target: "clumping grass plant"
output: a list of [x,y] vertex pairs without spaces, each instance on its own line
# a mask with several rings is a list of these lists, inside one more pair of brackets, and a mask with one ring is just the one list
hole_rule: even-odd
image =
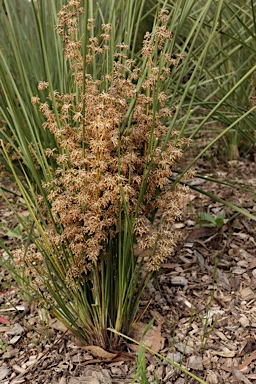
[[[78,337],[85,343],[114,349],[119,347],[119,336],[108,331],[108,326],[115,329],[128,335],[136,319],[141,295],[149,280],[174,247],[178,239],[178,233],[173,230],[173,224],[181,215],[179,201],[187,190],[178,184],[173,189],[170,180],[174,165],[181,156],[185,139],[178,139],[175,130],[169,131],[165,123],[174,111],[166,107],[166,95],[163,90],[166,81],[170,74],[170,67],[182,65],[183,56],[172,57],[165,51],[173,36],[167,27],[168,11],[163,9],[155,23],[152,33],[146,33],[143,43],[141,65],[130,59],[128,44],[121,43],[114,47],[111,42],[112,24],[103,24],[100,36],[94,36],[94,19],[88,19],[87,9],[81,6],[81,1],[71,0],[59,13],[58,33],[62,36],[65,44],[65,57],[72,69],[75,93],[60,93],[52,88],[47,81],[40,81],[38,87],[40,93],[31,99],[34,108],[39,108],[45,119],[43,125],[55,138],[56,146],[44,149],[39,157],[34,146],[29,147],[37,169],[46,176],[42,185],[43,193],[35,194],[28,178],[29,194],[21,182],[12,163],[13,158],[8,153],[8,146],[3,145],[3,153],[34,219],[35,229],[31,235],[33,243],[15,252],[14,261],[25,269],[25,278],[30,276],[32,289],[39,297],[42,303]],[[105,63],[101,78],[93,78],[99,61]],[[82,21],[86,29],[80,33]]]
[[[233,10],[227,13],[227,22],[220,26],[228,1],[187,0],[147,2],[140,0],[99,2],[70,0],[18,2],[3,0],[4,10],[0,15],[1,48],[0,53],[0,85],[1,138],[0,162],[12,175],[31,214],[26,220],[15,210],[16,216],[25,233],[24,248],[12,254],[0,240],[9,257],[4,263],[19,284],[26,292],[30,292],[74,333],[83,342],[113,349],[120,347],[120,333],[129,335],[140,309],[140,298],[148,281],[177,243],[178,235],[171,227],[180,216],[179,200],[187,192],[180,184],[183,177],[206,152],[229,132],[244,123],[254,129],[255,104],[247,109],[235,107],[235,114],[230,117],[226,114],[243,85],[248,84],[255,73],[253,24],[250,20],[245,34],[234,38],[226,26],[233,17]],[[207,126],[213,127],[216,122],[224,122],[226,127],[203,148],[175,178],[172,173],[188,142],[207,130]],[[232,79],[230,73],[222,75],[217,69],[225,70],[228,57],[233,62],[237,56],[218,43],[225,31],[224,43],[232,41],[247,58],[247,49],[251,51],[250,63],[239,72],[237,82],[224,88],[226,79]],[[245,24],[242,14],[249,15],[249,1],[234,12],[242,31]],[[255,221],[255,216],[233,204],[211,195],[215,199]],[[141,50],[141,23],[144,31],[149,15],[151,32],[146,33]],[[10,208],[14,210],[13,204],[9,202],[2,184],[0,190]],[[57,33],[53,30],[58,18]],[[254,22],[254,11],[249,19]],[[248,131],[243,128],[244,138]],[[115,329],[116,333],[107,330]]]

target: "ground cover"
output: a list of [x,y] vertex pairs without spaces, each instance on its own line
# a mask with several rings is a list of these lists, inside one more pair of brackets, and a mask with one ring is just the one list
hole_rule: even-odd
[[[191,189],[188,200],[183,201],[183,220],[176,224],[176,229],[182,231],[182,241],[149,285],[142,298],[141,309],[151,302],[147,312],[134,328],[133,337],[140,341],[141,331],[154,316],[155,322],[142,341],[151,348],[179,364],[210,384],[227,383],[254,383],[256,379],[256,307],[255,301],[256,279],[256,258],[255,254],[256,234],[254,222],[241,215],[236,215],[227,207]],[[0,383],[53,383],[64,384],[87,383],[95,384],[104,383],[131,383],[135,376],[137,348],[133,343],[126,344],[126,354],[120,355],[112,351],[104,352],[96,348],[89,349],[79,344],[63,325],[40,308],[36,302],[28,302],[19,296],[19,292],[13,283],[8,289],[3,283],[9,275],[5,270],[1,270],[0,313]],[[228,186],[211,182],[204,179],[195,179],[192,183],[192,187],[200,188],[246,209],[250,214],[255,214],[256,204],[253,198],[256,182],[256,162],[244,160],[221,165],[217,160],[214,171],[204,159],[197,164],[198,172],[207,176],[234,182],[237,186],[236,190]],[[146,373],[150,383],[160,383],[191,384],[197,381],[146,352]],[[1,199],[0,207],[2,222],[1,235],[9,249],[17,248],[22,237],[13,214]],[[202,212],[208,213],[216,222],[211,222]],[[9,193],[9,198],[17,201],[20,199]],[[6,182],[6,188],[13,189],[13,185]],[[5,253],[1,250],[1,257],[6,257]],[[5,227],[11,229],[7,234]]]

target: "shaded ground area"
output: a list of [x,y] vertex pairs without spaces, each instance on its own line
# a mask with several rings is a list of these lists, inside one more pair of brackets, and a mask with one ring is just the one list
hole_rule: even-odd
[[[143,328],[154,315],[155,323],[143,340],[148,346],[181,365],[210,384],[233,383],[256,383],[256,255],[255,251],[256,239],[255,222],[244,217],[205,196],[200,195],[192,189],[188,200],[183,202],[184,210],[183,222],[177,224],[177,230],[182,230],[182,240],[174,253],[169,259],[149,286],[143,297],[142,307],[152,300],[147,313],[134,330],[134,338],[139,340]],[[80,346],[58,321],[50,318],[42,309],[38,309],[37,303],[29,303],[19,296],[18,290],[7,288],[3,285],[4,278],[8,277],[7,271],[2,270],[0,276],[0,302],[1,306],[0,319],[0,383],[91,384],[131,383],[134,377],[136,349],[135,345],[127,345],[127,355],[119,357],[112,353],[103,356],[102,351],[88,350]],[[197,179],[192,183],[221,198],[235,203],[252,214],[256,213],[255,191],[256,179],[256,162],[232,162],[225,168],[220,169],[210,176],[226,181],[231,179],[239,186],[239,190],[235,191],[227,185],[215,184],[202,179]],[[192,384],[198,382],[177,369],[153,356],[146,354],[147,374],[150,383]],[[5,202],[1,200],[0,207],[2,225],[19,234],[14,216],[8,209]],[[0,233],[9,249],[19,244],[11,238],[12,232],[7,233],[3,226]],[[208,226],[209,221],[203,220],[201,212],[206,212],[215,219],[219,217],[224,222],[218,221]],[[109,362],[94,363],[101,358]],[[6,257],[5,253],[1,250],[1,256]],[[200,171],[204,171],[203,162]],[[9,325],[5,324],[5,319],[9,321]],[[18,199],[10,195],[10,199]]]

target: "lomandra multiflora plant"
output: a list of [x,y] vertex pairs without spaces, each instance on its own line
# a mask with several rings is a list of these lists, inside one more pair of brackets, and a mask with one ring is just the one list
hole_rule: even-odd
[[[120,346],[118,338],[107,330],[109,326],[128,335],[136,320],[139,308],[140,298],[149,280],[176,245],[179,236],[172,224],[181,217],[180,200],[187,191],[177,184],[173,189],[170,179],[174,165],[182,155],[182,147],[185,141],[176,137],[176,132],[168,130],[168,122],[172,116],[173,110],[166,107],[166,95],[163,91],[165,82],[170,75],[170,67],[182,65],[182,56],[171,57],[165,51],[173,36],[167,27],[168,11],[162,10],[152,32],[145,35],[139,67],[129,56],[129,46],[123,43],[118,44],[114,50],[111,38],[111,24],[102,25],[102,33],[97,39],[94,35],[94,21],[86,16],[80,1],[71,1],[60,10],[57,30],[65,42],[65,56],[72,68],[76,92],[64,95],[50,89],[47,102],[41,102],[38,96],[32,97],[32,103],[38,106],[45,118],[44,129],[50,131],[56,139],[56,147],[46,149],[45,153],[50,162],[48,181],[43,183],[46,198],[37,197],[46,220],[44,229],[40,229],[34,245],[16,255],[25,267],[35,289],[54,315],[85,343],[113,349]],[[49,86],[47,82],[40,81],[38,90],[45,93]],[[80,20],[84,20],[85,30],[81,32]],[[98,64],[105,66],[98,72]],[[100,79],[94,76],[101,72]]]

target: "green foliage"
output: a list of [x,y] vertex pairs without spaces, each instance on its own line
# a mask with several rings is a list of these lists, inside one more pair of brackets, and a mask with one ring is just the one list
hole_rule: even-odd
[[215,218],[215,217],[205,212],[198,212],[198,215],[202,222],[200,225],[200,226],[219,227],[223,227],[223,226],[225,222],[225,213],[224,213],[220,215]]

